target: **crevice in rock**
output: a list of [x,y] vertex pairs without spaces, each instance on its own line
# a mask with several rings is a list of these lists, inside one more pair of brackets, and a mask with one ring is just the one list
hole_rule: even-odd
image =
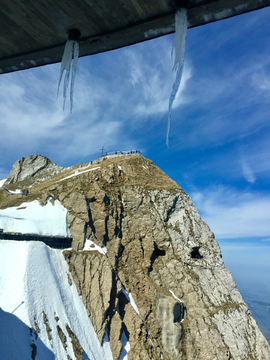
[[165,218],[164,222],[168,222],[169,218],[174,211],[175,209],[176,204],[178,200],[179,196],[176,196],[173,201],[173,204],[171,208],[170,209],[169,208],[167,212],[166,219]]
[[103,200],[105,204],[106,205],[110,205],[110,199],[107,195],[106,193]]
[[[45,158],[45,164],[39,168],[34,172],[32,173],[31,177],[33,177],[39,172],[47,167],[49,163],[49,159],[47,158]],[[32,162],[33,165],[34,161],[38,159],[38,155],[36,155]]]
[[148,275],[153,269],[153,265],[157,258],[161,256],[165,256],[166,254],[167,253],[163,250],[160,250],[155,242],[154,243],[154,250],[151,256],[150,261],[151,261],[151,265],[149,269],[148,270]]
[[196,246],[198,247],[193,247],[191,253],[190,252],[191,258],[196,259],[202,259],[203,257],[199,252],[200,246]]
[[108,222],[109,216],[106,216],[105,219],[105,235],[103,237],[103,245],[105,248],[107,243],[110,239],[109,240],[108,229]]
[[121,292],[118,297],[118,311],[121,319],[123,320],[125,313],[125,307],[129,302],[127,298],[124,294],[125,293]]
[[93,199],[87,200],[87,205],[88,215],[89,221],[88,223],[93,233],[95,234],[95,229],[92,217],[92,214],[90,208],[89,203],[96,201],[96,200],[94,197]]
[[19,169],[18,173],[16,177],[11,183],[13,182],[17,182],[22,171],[23,163],[25,159],[26,158],[22,158],[22,159],[21,163],[19,160]]
[[[109,336],[110,338],[111,325],[111,321],[114,314],[115,305],[116,301],[117,289],[117,280],[116,276],[113,275],[112,278],[112,282],[111,291],[110,295],[109,306],[106,311],[104,315],[105,322],[107,318],[108,320],[108,322],[107,327]],[[103,337],[104,338],[106,334],[106,332],[105,330]],[[112,271],[114,274],[113,270]],[[102,340],[103,342],[103,339]]]
[[121,239],[122,237],[122,233],[121,229],[117,226],[115,228],[115,235],[116,237]]
[[119,259],[122,255],[124,251],[125,247],[126,246],[121,245],[123,244],[121,243],[118,250],[118,257]]
[[122,238],[122,221],[124,217],[123,212],[124,214],[124,209],[122,201],[122,198],[120,194],[118,196],[119,201],[120,199],[120,204],[119,208],[120,210],[120,215],[117,210],[117,213],[116,224],[119,220],[119,230],[120,234],[116,236]]
[[142,240],[143,239],[139,238],[140,243],[143,255],[143,259],[145,255],[144,253],[144,250],[142,242]]

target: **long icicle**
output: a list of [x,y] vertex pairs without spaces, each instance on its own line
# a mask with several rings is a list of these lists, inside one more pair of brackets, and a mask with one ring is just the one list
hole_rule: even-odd
[[67,40],[67,41],[65,45],[64,52],[62,58],[61,64],[60,75],[58,85],[57,96],[58,98],[60,86],[64,71],[66,69],[69,67],[72,60],[72,51],[73,43],[71,40]]
[[185,47],[187,31],[187,11],[184,7],[176,11],[175,18],[175,34],[173,42],[172,53],[172,57],[174,51],[174,58],[175,56],[174,62],[173,71],[175,71],[176,75],[175,81],[173,85],[172,91],[169,100],[169,111],[167,132],[166,141],[167,147],[169,147],[169,141],[170,123],[173,103],[179,88],[183,71],[184,62],[185,54]]
[[79,53],[79,46],[78,42],[75,42],[73,50],[73,55],[72,72],[71,76],[70,93],[70,113],[72,113],[73,107],[73,102],[74,86],[76,71],[78,61]]
[[[62,79],[64,71],[66,71],[65,74],[63,88],[63,111],[65,107],[65,106],[67,91],[67,89],[69,84],[70,74],[70,70],[71,72],[70,97],[70,113],[72,113],[73,105],[73,101],[74,83],[79,54],[79,45],[77,41],[76,40],[72,40],[68,39],[66,43],[63,55],[62,57],[60,74],[57,93],[58,98],[60,86]],[[72,62],[72,66],[71,68],[71,64]],[[73,58],[73,63],[72,61]]]

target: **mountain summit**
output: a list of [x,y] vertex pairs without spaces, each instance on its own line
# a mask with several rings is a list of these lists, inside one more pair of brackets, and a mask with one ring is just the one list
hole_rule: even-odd
[[64,169],[64,168],[57,165],[51,161],[46,157],[42,155],[30,155],[25,158],[23,157],[16,161],[13,166],[9,175],[5,183],[8,184],[24,180],[31,177],[49,172],[51,175],[55,173],[59,172]]
[[[270,358],[270,349],[237,288],[230,272],[225,268],[218,243],[208,226],[201,218],[188,195],[151,161],[138,154],[120,156],[112,156],[87,164],[79,165],[57,172],[38,174],[10,184],[4,184],[6,191],[0,189],[0,228],[5,232],[29,233],[36,234],[36,241],[24,241],[0,240],[0,334],[0,345],[7,359],[114,359],[143,360],[147,359],[218,360],[266,360]],[[64,233],[72,237],[72,248],[62,250],[52,249],[39,241],[44,233],[56,236]],[[28,189],[27,197],[15,190]]]

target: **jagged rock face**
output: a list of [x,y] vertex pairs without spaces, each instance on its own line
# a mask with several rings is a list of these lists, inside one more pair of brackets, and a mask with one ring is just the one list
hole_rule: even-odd
[[[101,343],[105,335],[109,336],[113,359],[118,360],[122,349],[120,338],[125,332],[131,347],[127,360],[165,359],[200,360],[270,360],[270,348],[237,289],[231,274],[225,267],[222,260],[219,246],[207,224],[202,220],[188,195],[172,180],[150,161],[139,155],[131,155],[107,159],[91,170],[66,179],[51,180],[49,185],[44,184],[37,190],[40,198],[46,200],[49,195],[58,200],[68,209],[68,224],[73,240],[71,250],[64,251],[64,255],[77,288],[96,332]],[[86,239],[92,240],[95,244],[106,249],[106,254],[98,251],[83,250]],[[35,189],[31,189],[31,198],[33,198]]]
[[25,158],[23,157],[16,161],[13,166],[9,175],[4,185],[6,185],[24,180],[28,178],[48,172],[50,172],[50,176],[60,171],[64,168],[57,165],[50,160],[46,157],[41,155],[30,155]]
[[[127,335],[131,348],[127,359],[196,359],[200,360],[241,359],[270,359],[269,347],[236,287],[230,272],[224,266],[218,244],[209,228],[199,215],[191,200],[177,184],[170,179],[150,161],[137,155],[104,161],[98,169],[81,175],[60,185],[55,189],[55,194],[69,211],[68,221],[73,240],[73,249],[64,253],[75,282],[100,341],[108,332],[114,359],[118,359],[121,351],[120,337],[123,331]],[[93,251],[82,251],[86,237],[100,246],[106,246],[107,251],[106,255]],[[131,294],[139,310],[139,315],[123,293],[123,289]]]

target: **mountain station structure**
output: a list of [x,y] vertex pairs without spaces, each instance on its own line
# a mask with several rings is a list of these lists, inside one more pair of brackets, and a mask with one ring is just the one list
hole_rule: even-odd
[[175,12],[182,7],[187,8],[188,28],[202,25],[265,7],[270,5],[270,0],[187,0],[183,1],[177,0],[143,0],[125,1],[107,0],[93,1],[81,0],[75,1],[59,0],[55,2],[44,0],[31,1],[25,0],[17,1],[11,0],[1,4],[0,13],[0,74],[60,62],[68,36],[71,29],[77,31],[78,40],[80,48],[80,56],[90,55],[119,48],[175,32]]

